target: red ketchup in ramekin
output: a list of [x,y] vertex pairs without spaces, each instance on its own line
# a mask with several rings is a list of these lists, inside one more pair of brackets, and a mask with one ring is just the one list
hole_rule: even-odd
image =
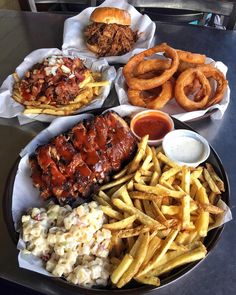
[[140,139],[144,136],[148,134],[149,136],[149,142],[148,140],[149,145],[157,145],[161,142],[165,135],[174,129],[174,125],[173,121],[169,115],[163,112],[154,110],[146,110],[148,111],[143,111],[137,114],[132,118],[130,126],[132,131],[137,138]]

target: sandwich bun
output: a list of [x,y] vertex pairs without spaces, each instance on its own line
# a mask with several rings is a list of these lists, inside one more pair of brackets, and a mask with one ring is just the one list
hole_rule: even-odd
[[100,8],[96,8],[92,13],[90,17],[90,21],[95,22],[110,24],[116,24],[130,26],[131,24],[131,18],[130,13],[124,10],[112,7],[98,7]]

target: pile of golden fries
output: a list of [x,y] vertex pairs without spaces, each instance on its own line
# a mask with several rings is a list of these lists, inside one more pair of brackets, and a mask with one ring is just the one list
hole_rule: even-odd
[[111,182],[102,186],[94,199],[100,204],[103,211],[108,217],[109,222],[103,226],[112,231],[112,239],[110,251],[110,255],[114,270],[111,276],[111,281],[116,287],[121,288],[133,279],[140,283],[160,286],[159,276],[185,264],[205,258],[207,251],[202,241],[209,231],[209,226],[213,225],[217,214],[224,214],[223,210],[217,206],[221,192],[225,191],[223,182],[216,174],[211,164],[207,164],[203,167],[192,168],[178,165],[166,157],[161,148],[156,148],[147,146],[148,136],[144,136],[140,141],[137,152],[133,160],[120,172],[114,176]]
[[39,100],[32,100],[28,101],[24,100],[20,92],[20,79],[17,73],[14,73],[13,75],[15,82],[13,90],[12,96],[16,101],[25,106],[24,114],[45,114],[59,116],[72,114],[82,107],[88,104],[95,98],[99,95],[102,87],[109,85],[109,81],[101,81],[101,73],[96,72],[92,72],[89,70],[85,73],[86,77],[85,80],[80,83],[80,91],[74,100],[70,101],[70,103],[66,105],[54,104],[50,104],[46,96],[42,96]]

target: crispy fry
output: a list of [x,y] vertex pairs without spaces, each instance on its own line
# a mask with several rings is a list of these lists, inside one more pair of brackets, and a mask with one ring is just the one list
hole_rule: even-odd
[[108,216],[117,220],[121,220],[123,219],[123,215],[115,210],[108,206],[100,206],[100,207],[104,213]]
[[147,274],[149,275],[158,276],[162,274],[172,270],[172,269],[188,263],[196,261],[201,259],[205,257],[207,252],[205,247],[203,246],[205,245],[202,245],[197,248],[183,254],[173,259],[166,263],[161,265],[154,270],[153,270]]
[[162,241],[159,237],[155,236],[154,237],[150,242],[148,248],[148,250],[146,256],[142,265],[142,267],[145,267],[147,264],[152,258],[157,249],[161,246],[161,241]]
[[143,192],[137,191],[131,191],[133,192],[129,192],[131,193],[129,194],[132,199],[149,200],[154,201],[158,200],[162,200],[163,199],[162,197],[155,194]]
[[172,161],[163,154],[164,153],[159,152],[157,155],[157,158],[163,162],[171,167],[175,168],[180,169],[180,166],[174,162]]
[[126,185],[122,185],[116,192],[115,191],[111,197],[112,199],[116,198],[120,198],[127,204],[133,206],[133,203],[131,199],[127,190]]
[[103,199],[110,205],[111,205],[111,198],[105,193],[101,190],[98,192],[98,196]]
[[203,209],[203,210],[212,214],[221,214],[225,211],[224,210],[220,208],[209,203],[210,204],[206,204],[206,203],[204,204],[199,204],[199,207]]
[[141,169],[139,170],[141,173],[142,178],[143,176],[147,177],[151,177],[153,173],[154,172],[147,170],[143,170]]
[[201,188],[202,186],[202,185],[199,179],[195,178],[192,179],[192,180],[194,184],[197,188],[197,190]]
[[190,192],[190,171],[188,167],[184,166],[182,168],[182,178],[181,187],[188,195]]
[[211,192],[209,196],[209,200],[211,204],[216,205],[219,199],[219,195],[215,194],[217,193]]
[[148,277],[142,276],[144,277],[140,277],[136,278],[135,276],[135,280],[141,283],[150,285],[159,286],[160,286],[160,279],[158,277],[150,276],[152,277]]
[[170,196],[176,198],[181,198],[184,194],[183,192],[171,190],[166,188],[163,186],[159,184],[154,187],[152,186],[148,186],[140,184],[134,184],[135,189],[136,189],[139,191],[155,194],[159,196]]
[[108,86],[109,85],[109,81],[102,81],[98,82],[91,82],[86,84],[86,87],[92,88],[93,87],[99,87]]
[[127,238],[136,236],[140,235],[141,232],[146,233],[144,232],[148,232],[150,231],[150,227],[141,225],[142,226],[139,226],[135,228],[133,228],[121,230],[117,233],[117,236],[120,238]]
[[142,175],[140,170],[137,170],[135,173],[134,177],[134,181],[138,183],[140,182],[140,179],[142,183],[141,176]]
[[[127,239],[128,249],[131,250],[132,246],[133,246],[135,241],[134,242],[134,237],[127,237]],[[124,217],[127,218],[129,217],[129,214],[126,212],[124,212]],[[129,229],[133,227],[133,223],[132,223],[126,227],[128,228],[126,229]]]
[[172,243],[169,249],[170,250],[178,251],[179,250],[185,250],[186,248],[187,247],[183,245],[179,245],[175,243],[177,242],[172,242]]
[[194,183],[190,186],[190,195],[192,199],[194,199],[196,195],[198,188]]
[[215,182],[220,191],[224,192],[225,190],[224,183],[221,179],[216,173],[213,167],[210,163],[206,163],[206,166],[209,173],[211,177]]
[[162,174],[159,181],[167,180],[171,177],[177,174],[180,170],[180,168],[172,168],[168,170]]
[[[198,218],[195,225],[196,225],[196,230],[197,230],[200,237],[204,237],[207,235],[209,223],[209,213],[202,210],[199,214]],[[197,195],[197,199],[200,203],[204,204],[208,204],[209,202],[206,192],[203,186],[198,190]]]
[[141,167],[141,170],[147,170],[147,168],[150,163],[152,159],[152,152],[151,148],[147,145],[146,147],[146,151],[145,154],[146,154],[145,158]]
[[177,215],[180,213],[180,209],[179,206],[171,205],[169,206],[167,205],[163,205],[162,204],[161,209],[162,214],[167,215]]
[[213,179],[212,179],[210,174],[207,169],[203,168],[205,169],[203,171],[204,177],[209,185],[210,189],[217,194],[220,194],[221,193],[219,189]]
[[153,207],[153,209],[156,214],[156,218],[158,221],[166,226],[168,226],[165,224],[167,224],[166,222],[167,220],[163,213],[161,211],[156,201],[152,201]]
[[100,197],[95,195],[93,195],[93,200],[94,200],[100,204],[100,205],[104,206],[111,207],[110,203],[107,202],[107,201]]
[[148,140],[148,135],[147,135],[143,137],[138,145],[138,151],[136,155],[130,164],[129,164],[127,172],[128,174],[132,173],[137,170],[138,167],[140,162],[145,154],[146,149]]
[[136,215],[133,215],[131,216],[121,220],[114,223],[107,224],[103,224],[103,227],[110,230],[117,230],[126,228],[131,225],[132,225],[135,220],[137,219]]
[[163,242],[160,248],[151,260],[146,266],[146,267],[141,269],[138,274],[137,276],[139,277],[145,275],[151,271],[149,270],[151,270],[157,267],[158,265],[159,260],[165,255],[169,248],[172,242],[173,242],[177,235],[179,231],[177,230],[172,230],[165,240]]
[[190,199],[189,195],[184,196],[181,200],[182,206],[181,208],[182,210],[181,214],[182,212],[182,229],[188,229],[190,225]]
[[142,242],[142,240],[140,236],[141,236],[142,233],[143,235],[142,231],[141,233],[137,239],[136,240],[132,248],[133,249],[131,249],[129,254],[133,257],[135,257],[136,253],[140,247]]
[[147,251],[148,249],[149,237],[149,233],[143,233],[145,234],[141,234],[138,239],[142,240],[141,241],[140,247],[139,247],[134,255],[134,259],[133,261],[126,272],[123,275],[119,281],[117,285],[118,288],[120,288],[126,284],[135,276],[143,262],[146,256]]
[[19,82],[20,81],[20,77],[19,76],[16,72],[12,74],[13,78],[14,78],[15,82]]
[[151,148],[152,152],[152,159],[154,166],[155,171],[159,176],[161,173],[161,169],[159,161],[157,157],[157,155],[156,151],[154,147]]
[[198,167],[192,172],[191,173],[191,178],[198,178],[202,175],[203,169],[202,167]]
[[100,190],[105,190],[116,186],[122,184],[128,180],[130,180],[133,176],[133,174],[129,174],[131,175],[127,175],[113,181],[102,186],[101,186]]
[[128,169],[128,166],[127,166],[125,167],[121,170],[121,171],[114,175],[113,174],[113,179],[118,179],[124,176],[126,173]]
[[173,186],[170,184],[168,184],[170,183],[164,180],[160,180],[159,183],[163,186],[167,188],[167,189],[174,190]]
[[111,198],[114,193],[118,190],[119,190],[119,188],[124,184],[119,184],[115,186],[114,186],[107,190],[109,191],[106,191],[106,194]]
[[113,284],[116,284],[129,267],[133,261],[133,257],[129,254],[126,254],[123,258],[119,265],[117,267],[113,272],[111,275],[111,280]]
[[144,207],[145,213],[152,218],[155,219],[155,214],[154,214],[151,206],[150,205],[149,201],[147,200],[143,200],[142,202]]
[[134,182],[132,178],[128,183],[127,185],[127,189],[128,191],[132,191],[133,190]]
[[143,209],[141,201],[138,199],[134,199],[134,206],[138,209],[143,212]]
[[150,229],[153,230],[151,234],[150,235],[149,242],[156,236],[158,235],[158,230],[154,229],[156,230]]
[[158,173],[155,171],[154,171],[151,178],[150,182],[150,186],[156,186],[158,183]]
[[[162,205],[161,208],[161,212],[165,215],[177,215],[181,213],[181,209],[180,206],[174,205]],[[190,212],[191,212],[197,209],[198,207],[196,203],[191,201],[190,204]]]
[[130,214],[136,215],[138,220],[145,225],[157,228],[163,228],[163,224],[162,226],[160,223],[149,216],[145,214],[136,208],[128,205],[118,199],[113,199],[113,201],[112,201],[115,206],[121,210],[122,210],[129,213]]

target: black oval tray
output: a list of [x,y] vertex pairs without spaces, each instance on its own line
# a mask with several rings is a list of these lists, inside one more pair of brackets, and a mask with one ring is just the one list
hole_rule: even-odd
[[[77,294],[81,292],[83,294],[94,294],[104,292],[107,294],[118,293],[134,294],[138,292],[140,294],[149,292],[153,290],[156,290],[174,282],[191,271],[201,263],[205,259],[191,263],[173,270],[166,276],[161,276],[161,286],[157,287],[148,285],[142,285],[135,282],[132,282],[122,289],[101,288],[95,288],[89,289],[73,285],[69,283],[64,279],[48,277],[48,279],[53,280],[62,287]],[[12,197],[14,182],[18,167],[19,162],[21,158],[19,156],[9,174],[6,185],[3,201],[3,209],[4,217],[8,230],[10,236],[16,245],[20,235],[15,231],[12,215]],[[210,147],[211,151],[209,157],[206,162],[211,163],[220,177],[221,177],[225,184],[225,191],[222,195],[222,199],[228,206],[229,204],[230,188],[228,178],[221,161],[214,149]],[[207,256],[208,256],[218,241],[225,226],[221,226],[210,231],[204,241],[204,244],[207,249]],[[193,130],[190,126],[172,117],[174,121],[175,129],[184,129]],[[101,114],[106,108],[92,111],[89,112],[97,115]]]

